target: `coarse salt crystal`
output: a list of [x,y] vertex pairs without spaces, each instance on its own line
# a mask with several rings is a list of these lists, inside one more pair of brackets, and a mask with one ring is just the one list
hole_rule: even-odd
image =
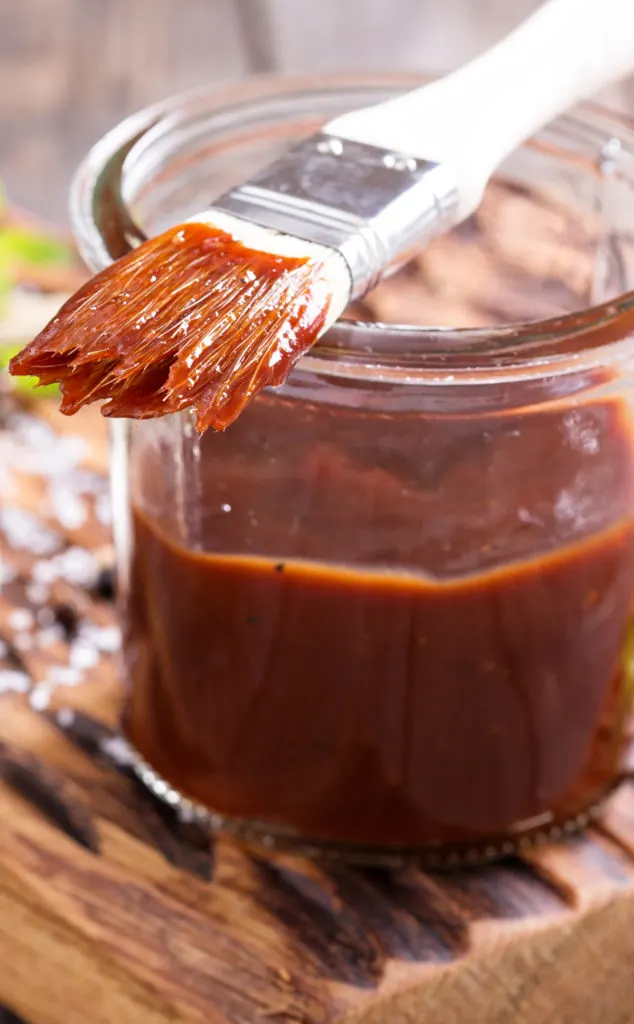
[[48,670],[47,677],[47,683],[54,685],[69,686],[74,686],[78,684],[83,680],[81,674],[77,669],[70,666],[57,665],[52,667]]
[[34,516],[22,508],[6,505],[0,508],[0,529],[4,534],[9,547],[19,550],[25,550],[36,555],[49,555],[59,551],[61,540],[56,534]]
[[14,635],[13,640],[13,644],[16,649],[21,652],[25,652],[31,650],[33,647],[33,634],[26,632],[19,632]]
[[136,760],[133,750],[123,737],[117,735],[104,739],[101,744],[101,749],[103,753],[119,766],[124,767],[134,764]]
[[32,709],[37,711],[41,711],[48,707],[52,693],[52,689],[47,683],[38,683],[31,692],[29,698],[29,703]]
[[38,624],[43,627],[51,627],[56,622],[55,614],[52,608],[46,606],[39,609],[36,614]]
[[115,626],[107,627],[101,627],[90,624],[86,624],[81,628],[80,637],[94,644],[98,650],[104,653],[113,653],[119,650],[121,640],[121,636],[119,628]]
[[80,671],[91,668],[99,661],[99,654],[97,648],[91,645],[80,642],[73,644],[70,651],[69,662],[71,667]]
[[34,621],[34,615],[29,609],[23,608],[15,608],[10,613],[8,617],[8,622],[11,628],[18,631],[27,630],[33,627]]
[[48,600],[50,592],[47,586],[41,583],[33,582],[28,584],[25,591],[27,599],[33,604],[39,605],[43,604]]
[[25,673],[19,670],[2,670],[0,673],[0,694],[10,692],[21,693],[25,693],[29,690],[31,683],[29,676]]

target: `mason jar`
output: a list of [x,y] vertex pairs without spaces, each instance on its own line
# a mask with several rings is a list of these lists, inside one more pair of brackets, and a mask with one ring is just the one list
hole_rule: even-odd
[[[138,773],[157,795],[246,841],[388,864],[413,854],[430,867],[489,859],[583,827],[627,771],[631,694],[631,612],[634,593],[634,441],[632,395],[634,133],[630,125],[587,105],[549,126],[504,163],[477,217],[420,253],[416,261],[348,314],[300,361],[283,387],[263,391],[225,433],[196,434],[191,413],[112,424],[112,483],[123,645],[123,733],[134,750]],[[335,114],[391,97],[421,79],[401,77],[264,80],[177,97],[129,118],[97,144],[76,175],[71,206],[76,239],[89,266],[98,271],[140,239],[180,222]]]

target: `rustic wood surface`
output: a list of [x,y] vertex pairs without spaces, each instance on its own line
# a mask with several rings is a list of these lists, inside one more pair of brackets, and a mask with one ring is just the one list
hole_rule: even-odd
[[[296,74],[363,71],[445,70],[470,57],[510,29],[538,5],[538,0],[403,0],[321,0],[313,5],[303,0],[0,0],[0,175],[14,201],[57,221],[65,220],[66,196],[71,173],[92,142],[124,115],[170,93],[193,86],[265,72]],[[611,92],[608,99],[613,104],[634,112],[634,88],[627,85]]]
[[[105,479],[106,447],[102,422],[93,412],[68,422],[41,400],[30,408],[0,394],[0,1024],[113,1024],[202,1021],[229,1024],[627,1024],[634,1020],[634,784],[623,785],[589,833],[565,844],[540,847],[495,867],[433,876],[412,866],[390,873],[261,854],[182,822],[139,787],[121,754],[115,731],[120,698]],[[489,42],[534,6],[533,0],[444,0],[393,0],[387,12],[384,0],[323,0],[314,8],[295,0],[0,0],[0,174],[15,199],[61,221],[70,171],[91,141],[124,113],[175,89],[254,72],[449,67]],[[615,97],[622,106],[629,102],[627,88]]]
[[128,1024],[168,1022],[343,1024],[628,1024],[634,993],[634,785],[624,784],[594,828],[566,844],[542,846],[494,867],[433,876],[412,865],[399,871],[364,870],[247,850],[224,838],[210,837],[153,800],[135,781],[114,733],[121,689],[114,656],[116,641],[108,527],[104,510],[106,448],[101,419],[92,411],[68,422],[44,399],[27,408],[4,394],[0,438],[0,652],[0,999],[2,1024]]

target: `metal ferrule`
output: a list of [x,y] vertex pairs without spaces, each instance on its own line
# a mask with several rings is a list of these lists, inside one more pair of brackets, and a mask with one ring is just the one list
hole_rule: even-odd
[[448,229],[455,221],[458,199],[455,177],[450,167],[322,133],[305,140],[246,183],[228,192],[212,204],[215,208],[268,228],[336,249],[344,256],[352,276],[352,298],[359,297],[371,288],[388,268],[404,260],[414,244]]

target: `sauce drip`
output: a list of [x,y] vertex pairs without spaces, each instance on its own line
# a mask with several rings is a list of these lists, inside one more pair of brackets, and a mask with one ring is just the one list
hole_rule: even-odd
[[229,426],[260,388],[282,384],[301,355],[313,344],[325,323],[331,297],[322,264],[315,260],[283,257],[251,250],[223,231],[198,223],[190,223],[171,229],[145,243],[98,274],[66,302],[56,317],[10,364],[11,374],[37,376],[42,384],[59,383],[62,395],[61,411],[70,415],[89,402],[102,401],[105,416],[152,418],[195,406],[199,431]]

